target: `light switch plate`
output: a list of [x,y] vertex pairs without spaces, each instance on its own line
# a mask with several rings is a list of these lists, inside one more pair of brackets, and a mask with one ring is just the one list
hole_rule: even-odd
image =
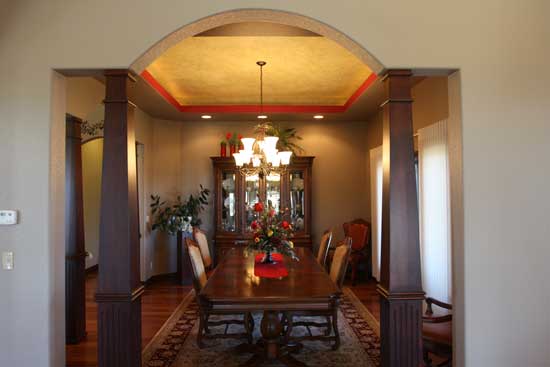
[[0,225],[13,225],[17,224],[18,220],[18,212],[15,210],[0,210]]
[[2,268],[5,270],[13,270],[14,265],[13,252],[3,252],[2,255]]

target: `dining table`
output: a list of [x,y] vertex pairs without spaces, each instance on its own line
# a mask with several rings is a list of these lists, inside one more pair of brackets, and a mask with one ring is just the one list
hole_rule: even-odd
[[283,315],[287,312],[314,311],[328,311],[337,309],[341,295],[340,289],[333,283],[325,270],[317,261],[309,248],[297,247],[295,251],[298,261],[286,257],[282,259],[287,274],[279,277],[265,277],[256,275],[255,269],[257,256],[250,254],[243,248],[234,248],[228,252],[213,272],[198,296],[198,301],[212,310],[229,311],[237,313],[256,312],[263,313],[260,325],[261,337],[255,344],[242,344],[234,350],[241,353],[253,353],[244,366],[256,366],[268,361],[276,360],[287,366],[306,366],[306,364],[293,357],[302,347],[301,343],[290,343],[284,336]]

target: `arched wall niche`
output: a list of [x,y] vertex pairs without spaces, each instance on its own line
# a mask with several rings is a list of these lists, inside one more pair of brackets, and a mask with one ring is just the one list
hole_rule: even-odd
[[130,65],[130,69],[139,75],[150,64],[167,50],[181,41],[186,38],[191,37],[216,27],[234,23],[245,22],[268,22],[286,25],[304,29],[318,34],[332,40],[349,51],[368,66],[375,74],[381,75],[385,69],[382,63],[378,60],[362,46],[341,32],[330,26],[314,19],[299,14],[277,10],[259,9],[239,9],[219,13],[206,17],[184,26],[171,33],[156,43],[146,51]]

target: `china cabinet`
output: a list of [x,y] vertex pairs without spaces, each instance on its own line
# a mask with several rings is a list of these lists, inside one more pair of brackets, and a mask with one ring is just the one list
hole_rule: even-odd
[[311,206],[312,166],[314,157],[307,156],[303,157],[294,157],[283,174],[271,174],[266,176],[254,175],[243,176],[238,170],[232,157],[212,157],[214,176],[215,236],[214,243],[217,262],[232,248],[246,245],[251,236],[250,226],[255,217],[253,206],[259,199],[270,204],[277,210],[283,210],[288,209],[288,217],[295,230],[294,242],[296,246],[311,246]]

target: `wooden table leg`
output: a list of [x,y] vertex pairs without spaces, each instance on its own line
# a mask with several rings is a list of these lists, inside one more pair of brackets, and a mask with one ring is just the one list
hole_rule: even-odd
[[266,359],[271,360],[277,359],[279,354],[279,347],[280,339],[282,331],[282,326],[279,317],[278,312],[272,311],[265,311],[261,323],[261,328],[260,328],[264,341],[265,345],[265,349]]
[[237,350],[241,352],[252,352],[255,354],[241,366],[260,366],[263,362],[276,360],[287,366],[298,367],[308,367],[305,363],[299,361],[290,355],[290,353],[296,353],[302,349],[302,344],[292,343],[288,344],[284,343],[285,339],[282,335],[283,327],[279,318],[279,312],[275,311],[264,311],[260,327],[262,338],[256,345],[253,352],[250,347],[240,346]]

